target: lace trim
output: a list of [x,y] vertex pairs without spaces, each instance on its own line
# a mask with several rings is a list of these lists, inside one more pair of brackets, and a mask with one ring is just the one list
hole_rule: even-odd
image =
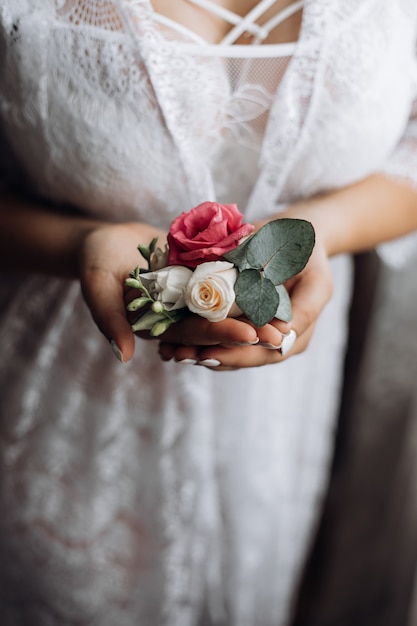
[[[285,203],[285,199],[282,195],[289,172],[298,155],[303,137],[303,131],[307,116],[312,115],[314,110],[313,103],[317,85],[320,81],[323,70],[325,56],[324,52],[328,42],[329,22],[331,21],[330,0],[306,0],[303,15],[299,40],[312,46],[307,63],[304,49],[297,46],[293,57],[282,83],[280,93],[281,97],[277,97],[271,109],[260,159],[260,175],[248,203],[247,212],[248,219],[257,206],[261,206],[267,198],[274,198],[277,203],[279,198]],[[285,130],[279,121],[283,119],[289,120]]]

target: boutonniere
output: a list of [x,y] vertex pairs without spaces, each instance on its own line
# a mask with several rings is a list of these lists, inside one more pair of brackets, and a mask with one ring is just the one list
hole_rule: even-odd
[[174,220],[170,228],[165,249],[158,248],[156,238],[147,246],[139,245],[138,250],[149,266],[146,270],[138,266],[131,271],[126,281],[126,285],[139,291],[139,296],[128,304],[128,311],[136,312],[137,317],[132,326],[133,332],[147,330],[153,336],[159,336],[172,324],[191,312],[215,322],[230,317],[246,316],[255,326],[263,326],[275,317],[284,321],[290,321],[292,315],[290,298],[284,284],[304,268],[314,247],[315,235],[312,225],[304,220],[287,218],[277,219],[267,223],[256,232],[254,226],[243,222],[243,217],[235,204],[224,205],[213,202],[205,202],[187,212],[183,213]]

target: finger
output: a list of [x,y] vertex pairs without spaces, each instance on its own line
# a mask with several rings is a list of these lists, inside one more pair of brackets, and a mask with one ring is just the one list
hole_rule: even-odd
[[160,355],[163,360],[168,360],[172,359],[177,363],[185,365],[198,365],[207,367],[220,371],[256,367],[274,363],[278,363],[283,361],[290,356],[304,350],[308,344],[312,332],[312,328],[306,332],[300,340],[297,339],[292,342],[288,350],[283,354],[280,349],[271,349],[263,347],[259,345],[249,346],[211,346],[207,347],[181,346],[176,346],[173,344],[161,344],[160,349]]
[[191,365],[193,364],[197,364],[199,359],[199,355],[201,348],[197,346],[184,346],[161,342],[159,346],[159,355],[163,361],[167,361],[174,360],[178,363]]
[[299,279],[295,282],[290,294],[293,314],[291,324],[291,328],[295,330],[300,339],[315,323],[321,312],[331,297],[333,289],[332,277],[329,269],[322,266],[317,268],[313,268],[301,275]]
[[226,344],[232,344],[236,343],[251,344],[258,342],[257,331],[253,326],[244,321],[232,318],[228,318],[220,322],[211,322],[204,318],[195,315],[191,315],[172,325],[163,335],[163,341],[165,342],[190,346]]
[[298,337],[302,337],[315,323],[321,312],[331,297],[332,291],[332,287],[331,282],[327,283],[319,280],[319,276],[312,272],[307,279],[297,283],[291,294],[291,298],[293,313],[291,326],[297,333]]
[[97,269],[91,269],[86,271],[82,279],[82,291],[93,318],[99,329],[111,343],[114,352],[122,362],[127,362],[132,358],[135,347],[135,339],[126,316],[126,312],[123,294],[123,284],[112,273]]
[[[268,349],[277,349],[281,346],[284,336],[290,329],[290,324],[283,323],[282,329],[279,330],[271,324],[267,324],[262,327],[256,327],[251,324],[257,333],[259,341],[251,342],[232,342],[226,341],[222,342],[222,346],[231,347],[238,344],[249,345],[260,345]],[[182,345],[166,342],[164,340],[160,345],[160,355],[165,360],[169,360],[175,358],[178,360],[182,359],[187,360],[196,358],[191,346]]]
[[271,349],[278,349],[281,345],[283,339],[283,335],[290,331],[291,325],[281,322],[279,326],[278,320],[277,320],[256,329],[259,340],[259,345],[266,348]]
[[280,349],[273,350],[259,346],[252,346],[228,348],[223,346],[206,348],[200,351],[197,358],[197,364],[212,368],[220,371],[223,369],[238,369],[252,367],[258,367],[270,364],[281,363],[291,356],[304,351],[309,343],[313,329],[312,327],[300,338],[296,337],[290,348],[283,355]]

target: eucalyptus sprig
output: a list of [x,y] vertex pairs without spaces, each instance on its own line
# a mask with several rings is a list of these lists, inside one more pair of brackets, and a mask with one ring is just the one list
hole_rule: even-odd
[[315,236],[314,229],[311,223],[301,219],[283,218],[269,222],[234,249],[224,255],[225,259],[235,265],[240,272],[234,287],[236,298],[236,303],[245,315],[257,326],[262,326],[275,317],[289,322],[292,316],[290,300],[284,283],[297,274],[305,267],[312,252],[315,242]]

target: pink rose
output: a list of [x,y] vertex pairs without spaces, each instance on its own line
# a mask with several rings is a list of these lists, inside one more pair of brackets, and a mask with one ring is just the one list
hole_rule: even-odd
[[241,240],[253,232],[254,226],[250,224],[242,224],[243,215],[239,211],[236,204],[224,205],[213,202],[204,202],[188,212],[184,212],[175,219],[171,226],[168,234],[169,260],[169,265],[182,265],[194,268],[205,261],[218,261],[222,256],[236,247]]

